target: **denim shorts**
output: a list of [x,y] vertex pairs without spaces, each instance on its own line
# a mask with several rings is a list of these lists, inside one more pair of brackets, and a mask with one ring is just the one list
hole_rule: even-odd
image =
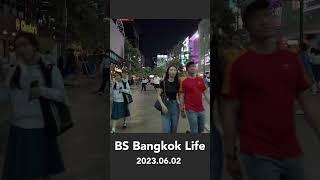
[[282,160],[277,160],[267,157],[259,155],[255,155],[241,154],[240,157],[243,162],[244,163],[248,178],[248,180],[304,180],[304,173],[303,162],[302,157],[293,158]]

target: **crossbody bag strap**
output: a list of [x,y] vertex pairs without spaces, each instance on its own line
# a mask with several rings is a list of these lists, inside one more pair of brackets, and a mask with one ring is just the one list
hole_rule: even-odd
[[164,79],[163,83],[164,95],[165,98],[167,98],[166,92],[166,88],[165,84],[166,84]]

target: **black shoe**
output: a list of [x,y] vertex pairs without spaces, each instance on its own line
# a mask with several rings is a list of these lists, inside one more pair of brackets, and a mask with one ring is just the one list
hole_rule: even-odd
[[127,124],[125,122],[122,127],[124,129],[128,128],[127,127]]
[[190,131],[186,131],[187,134],[190,134]]

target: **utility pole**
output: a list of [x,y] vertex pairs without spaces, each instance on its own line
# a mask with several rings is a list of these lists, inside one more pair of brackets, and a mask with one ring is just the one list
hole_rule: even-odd
[[299,37],[300,43],[299,41],[300,45],[300,49],[302,49],[303,42],[304,36],[304,0],[300,0],[300,39]]
[[64,54],[67,48],[67,34],[68,20],[68,15],[67,4],[67,0],[64,0],[65,17],[65,27],[64,31],[65,29],[64,36]]

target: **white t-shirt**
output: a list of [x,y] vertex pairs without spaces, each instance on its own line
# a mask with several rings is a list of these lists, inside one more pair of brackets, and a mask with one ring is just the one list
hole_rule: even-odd
[[141,83],[147,84],[149,82],[147,81],[149,80],[145,79],[141,81],[143,82]]
[[154,84],[160,84],[160,78],[159,77],[155,77],[153,81]]
[[[128,82],[122,81],[124,82],[120,81],[120,82],[115,81],[111,88],[112,96],[113,101],[116,102],[124,102],[124,98],[123,97],[122,92],[129,94],[131,94],[130,86],[129,86]],[[123,82],[127,83],[126,84],[126,89],[124,89],[124,86]],[[114,86],[116,83],[116,87],[114,90]]]

